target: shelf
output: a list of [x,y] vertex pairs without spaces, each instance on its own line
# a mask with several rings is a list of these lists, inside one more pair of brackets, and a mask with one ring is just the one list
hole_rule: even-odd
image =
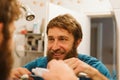
[[35,36],[42,36],[42,34],[38,34],[32,33],[28,33],[24,35],[27,36],[32,36],[30,35]]

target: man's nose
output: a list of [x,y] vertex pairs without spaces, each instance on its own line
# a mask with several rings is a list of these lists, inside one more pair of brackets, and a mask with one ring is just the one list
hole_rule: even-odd
[[52,48],[52,50],[56,50],[60,48],[59,43],[56,39],[53,43]]

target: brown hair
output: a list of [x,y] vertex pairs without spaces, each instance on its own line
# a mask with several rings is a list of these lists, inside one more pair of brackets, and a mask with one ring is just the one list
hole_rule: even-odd
[[47,35],[48,33],[49,28],[57,27],[60,28],[67,30],[68,32],[73,34],[75,41],[79,40],[77,39],[82,39],[83,34],[82,33],[81,25],[77,22],[75,18],[69,14],[63,14],[65,15],[60,15],[56,17],[51,20],[50,21],[47,26]]
[[10,25],[9,27],[10,23],[11,23],[18,18],[20,13],[19,6],[17,2],[17,0],[0,0],[0,23],[3,23],[3,27],[2,31],[3,37],[2,43],[0,45],[0,79],[3,80],[7,80],[8,77],[10,73],[12,67],[13,61],[12,52],[10,48],[9,42],[12,37],[10,32],[9,31]]
[[0,22],[2,22],[4,26],[3,29],[2,33],[3,31],[3,36],[5,40],[9,38],[10,37],[9,28],[9,24],[18,18],[19,18],[20,12],[19,8],[20,6],[18,4],[17,0],[0,0]]

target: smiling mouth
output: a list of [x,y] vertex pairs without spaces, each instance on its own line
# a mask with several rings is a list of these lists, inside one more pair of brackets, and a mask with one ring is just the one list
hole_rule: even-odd
[[53,53],[53,57],[55,58],[59,58],[64,54],[62,53]]
[[63,54],[61,53],[55,53],[52,55],[57,56],[61,56]]

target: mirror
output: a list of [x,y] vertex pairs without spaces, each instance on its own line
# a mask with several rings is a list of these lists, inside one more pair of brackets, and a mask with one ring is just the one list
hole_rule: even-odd
[[[76,15],[80,22],[82,26],[83,31],[84,39],[80,45],[79,49],[80,53],[89,53],[87,54],[95,57],[102,61],[107,67],[110,71],[113,77],[117,76],[116,75],[115,73],[117,72],[117,66],[116,47],[116,37],[117,39],[116,30],[116,24],[115,20],[113,16],[113,14],[111,14],[112,10],[112,6],[110,5],[110,1],[108,0],[93,0],[95,1],[87,0],[78,1],[74,0],[59,0],[61,1],[53,0],[49,0],[46,2],[46,0],[45,1],[45,2],[42,2],[42,0],[37,1],[33,1],[25,0],[27,1],[21,0],[27,4],[30,4],[30,7],[33,8],[33,9],[36,14],[38,19],[42,17],[46,18],[45,19],[45,23],[47,23],[49,19],[56,15],[56,14],[61,13],[65,13],[65,11],[63,9],[64,7],[67,13],[70,10],[72,10],[72,12],[76,12],[79,14],[77,15]],[[27,59],[25,56],[25,59],[29,61],[31,60],[31,56],[34,55],[36,58],[36,55],[34,54],[28,54],[28,55]],[[48,5],[47,2],[50,3],[57,5],[58,6],[53,7],[50,6],[52,5]],[[22,22],[21,24],[25,23],[26,25],[26,22],[22,20]],[[31,26],[30,23],[27,22],[29,27]],[[63,8],[62,9],[58,7],[59,6]],[[94,17],[90,17],[90,15],[92,16]],[[72,4],[73,6],[69,5]],[[20,25],[19,22],[18,25]],[[89,35],[91,34],[91,36]],[[78,17],[79,16],[81,17]],[[90,32],[91,30],[91,33]],[[46,47],[46,44],[45,45]],[[46,51],[46,48],[45,49]]]

